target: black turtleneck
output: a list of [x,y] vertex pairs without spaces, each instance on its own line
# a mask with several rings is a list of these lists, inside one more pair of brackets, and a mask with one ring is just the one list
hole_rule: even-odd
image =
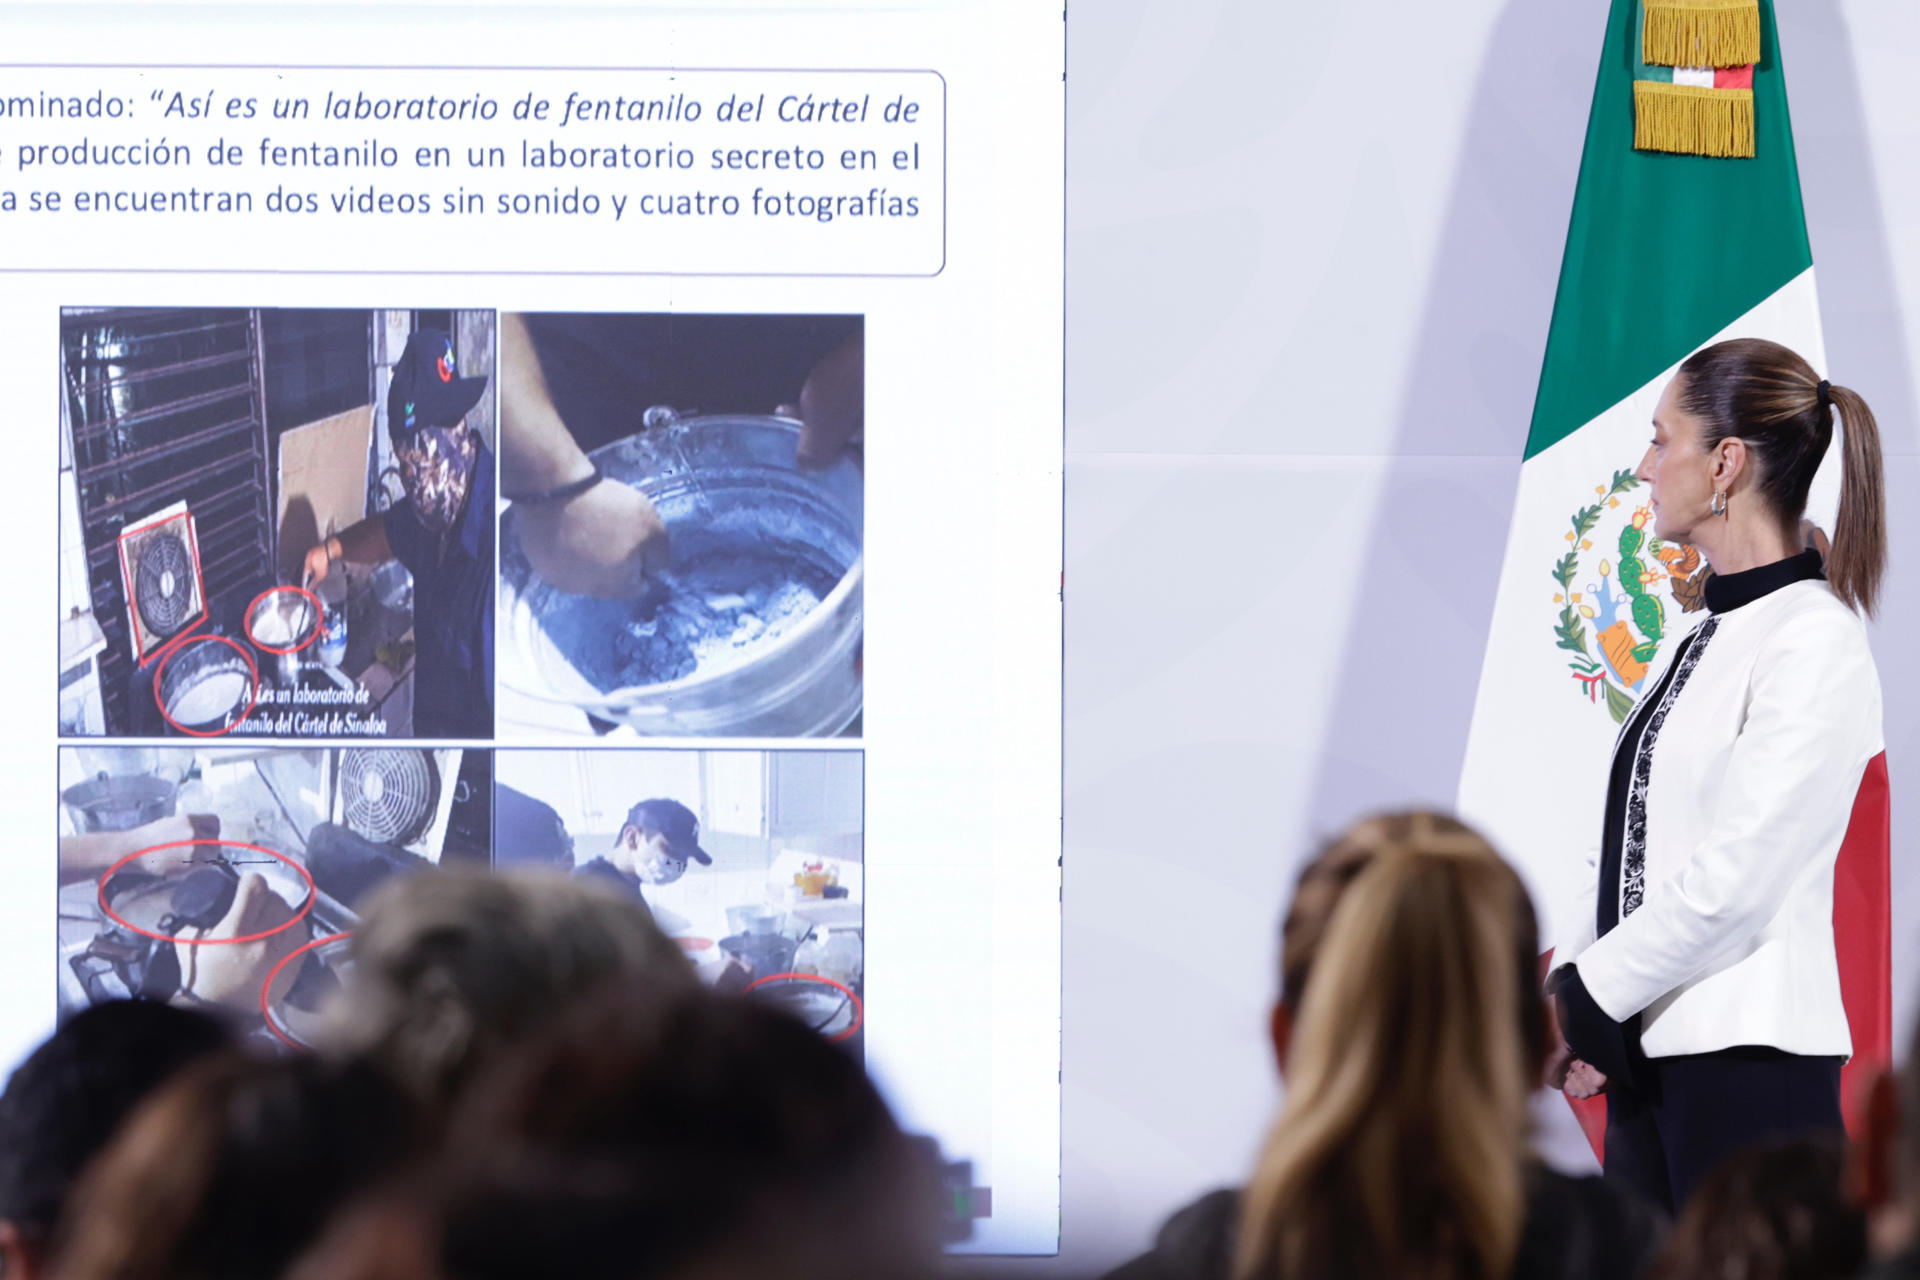
[[1753,602],[1781,588],[1796,582],[1824,577],[1823,562],[1819,551],[1810,548],[1788,558],[1732,574],[1714,574],[1707,579],[1704,589],[1706,605],[1715,614],[1728,612]]

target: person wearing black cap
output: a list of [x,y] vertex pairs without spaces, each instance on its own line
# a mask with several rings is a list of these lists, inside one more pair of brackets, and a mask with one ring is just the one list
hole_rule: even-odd
[[413,576],[415,656],[412,733],[428,737],[485,737],[491,735],[494,547],[494,457],[466,418],[487,386],[486,377],[459,377],[453,339],[442,330],[413,331],[394,370],[387,400],[388,428],[406,491],[406,499],[314,546],[306,556],[306,585],[325,580],[337,560],[370,565],[397,558]]
[[576,875],[604,880],[645,901],[642,886],[674,883],[684,875],[689,861],[711,866],[712,858],[700,847],[698,820],[686,806],[670,799],[648,799],[633,806],[611,852],[576,868]]

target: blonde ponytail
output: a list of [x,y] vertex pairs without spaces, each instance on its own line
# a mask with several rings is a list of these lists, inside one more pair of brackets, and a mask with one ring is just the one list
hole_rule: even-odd
[[1316,952],[1289,1051],[1286,1101],[1244,1195],[1234,1274],[1237,1280],[1322,1280],[1332,1276],[1389,1275],[1428,1280],[1506,1280],[1526,1215],[1528,1100],[1545,1049],[1544,1012],[1534,979],[1538,934],[1525,890],[1514,873],[1470,829],[1434,814],[1388,818],[1400,839],[1374,819],[1370,831],[1378,841],[1364,867],[1339,896]]

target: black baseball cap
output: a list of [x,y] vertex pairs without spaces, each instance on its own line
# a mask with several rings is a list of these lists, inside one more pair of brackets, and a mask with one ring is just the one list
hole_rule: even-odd
[[711,865],[711,857],[698,845],[699,827],[695,815],[685,806],[671,799],[649,799],[634,805],[627,814],[627,825],[646,831],[658,832],[664,839],[669,852],[677,857]]
[[393,367],[387,402],[389,435],[402,442],[421,428],[457,426],[478,401],[487,386],[487,377],[458,377],[457,359],[451,335],[441,330],[419,329],[411,333],[399,360]]

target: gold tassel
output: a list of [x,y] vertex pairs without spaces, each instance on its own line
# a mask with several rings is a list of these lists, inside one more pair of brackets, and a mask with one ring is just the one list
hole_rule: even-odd
[[1643,57],[1647,64],[1694,67],[1728,67],[1753,65],[1760,61],[1761,29],[1757,0],[1647,0],[1643,36]]
[[1653,81],[1635,81],[1635,149],[1720,157],[1752,157],[1756,154],[1754,104],[1751,90],[1710,88]]

